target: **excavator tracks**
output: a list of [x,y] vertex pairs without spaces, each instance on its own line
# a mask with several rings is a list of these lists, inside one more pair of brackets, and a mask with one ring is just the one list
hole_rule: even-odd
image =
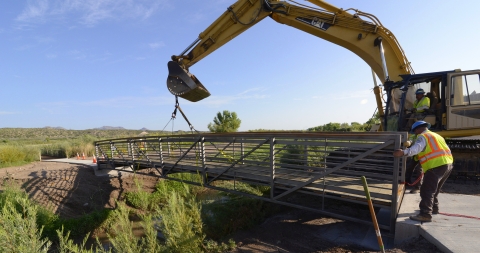
[[454,159],[454,166],[450,178],[454,180],[455,183],[465,183],[465,184],[474,182],[474,183],[478,184],[480,180],[480,139],[447,139],[446,141],[452,152]]

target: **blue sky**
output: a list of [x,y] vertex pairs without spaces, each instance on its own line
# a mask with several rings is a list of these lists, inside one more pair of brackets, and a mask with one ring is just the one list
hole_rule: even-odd
[[[104,126],[120,126],[130,129],[148,128],[156,130],[189,130],[180,113],[174,122],[167,125],[173,112],[175,99],[166,89],[167,65],[171,55],[180,53],[197,38],[199,34],[232,4],[233,0],[178,1],[169,0],[3,0],[0,5],[0,128],[9,127],[35,128],[49,126],[80,130]],[[190,70],[211,92],[212,96],[195,104],[180,98],[180,105],[196,130],[205,130],[218,111],[228,110],[236,112],[242,121],[241,131],[256,129],[300,130],[332,122],[366,122],[375,110],[373,83],[370,67],[350,51],[288,26],[282,25],[267,18],[193,66]],[[397,37],[416,73],[450,70],[458,68],[465,70],[480,68],[477,27],[480,22],[479,1],[427,1],[329,0],[331,4],[345,9],[354,8],[375,15]]]

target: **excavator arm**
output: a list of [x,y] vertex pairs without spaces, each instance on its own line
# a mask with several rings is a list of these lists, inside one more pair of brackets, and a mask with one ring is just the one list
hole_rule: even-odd
[[[268,16],[277,22],[293,27],[348,49],[364,60],[372,69],[383,83],[390,81],[399,81],[402,74],[413,74],[413,71],[402,49],[393,34],[381,24],[375,16],[353,9],[342,10],[321,0],[308,0],[321,8],[316,8],[299,4],[292,1],[287,2],[274,0],[239,0],[232,5],[204,31],[199,35],[198,39],[179,55],[174,55],[168,64],[169,74],[167,81],[167,86],[171,93],[193,102],[206,98],[210,95],[208,91],[194,75],[189,72],[190,67],[243,32],[261,21]],[[380,87],[376,86],[374,88],[379,113],[383,116],[383,106]]]

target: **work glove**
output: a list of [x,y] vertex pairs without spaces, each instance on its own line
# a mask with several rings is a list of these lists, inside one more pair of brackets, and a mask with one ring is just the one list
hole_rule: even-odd
[[394,157],[400,157],[404,156],[404,153],[402,149],[398,149],[394,151],[393,154]]

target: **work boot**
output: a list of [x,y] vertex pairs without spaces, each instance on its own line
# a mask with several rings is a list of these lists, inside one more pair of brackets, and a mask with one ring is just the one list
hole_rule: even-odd
[[414,188],[409,192],[413,194],[421,192],[420,191],[420,189],[416,187]]
[[423,214],[419,213],[421,214],[415,215],[410,216],[410,219],[417,221],[424,222],[430,222],[432,221],[432,217],[431,216],[426,214]]

